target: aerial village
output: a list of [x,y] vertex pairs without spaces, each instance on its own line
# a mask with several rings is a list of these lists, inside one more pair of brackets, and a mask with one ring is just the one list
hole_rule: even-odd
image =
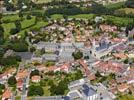
[[[0,94],[1,100],[119,100],[121,99],[116,99],[122,95],[130,94],[128,95],[134,95],[134,32],[134,28],[132,27],[123,26],[119,27],[118,25],[114,24],[107,20],[105,16],[93,15],[91,19],[81,18],[73,18],[66,16],[60,19],[59,18],[55,19],[47,18],[48,24],[41,27],[37,30],[30,30],[25,33],[25,41],[28,46],[28,50],[24,50],[24,45],[19,44],[22,46],[21,50],[18,51],[19,45],[14,49],[7,48],[3,54],[4,55],[0,54],[1,59],[0,80]],[[18,34],[13,34],[8,37],[9,41],[16,42],[22,37]],[[10,64],[10,67],[6,68],[5,69],[6,63]],[[7,58],[13,59],[8,61]],[[2,51],[1,47],[0,51]]]

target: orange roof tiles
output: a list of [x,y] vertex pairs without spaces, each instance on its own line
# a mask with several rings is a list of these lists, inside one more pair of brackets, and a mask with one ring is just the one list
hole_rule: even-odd
[[2,98],[9,99],[11,98],[12,94],[12,92],[8,89],[6,89],[2,95]]
[[110,72],[114,73],[121,72],[123,71],[124,67],[122,64],[114,62],[109,61],[107,62],[101,62],[95,65],[96,68],[101,71],[106,72]]
[[122,84],[117,86],[118,91],[123,92],[125,92],[129,87],[129,85],[125,83]]
[[86,75],[86,77],[87,75],[90,80],[91,80],[95,79],[95,75],[93,73],[92,74],[88,68],[87,64],[83,61],[85,60],[80,60],[79,62],[81,65]]
[[116,53],[112,55],[117,58],[124,59],[128,57],[126,54],[122,53]]
[[21,70],[17,73],[16,77],[19,78],[24,78],[28,76],[28,71],[26,70]]
[[36,76],[32,76],[32,79],[31,77],[32,81],[41,80],[41,76],[35,75]]

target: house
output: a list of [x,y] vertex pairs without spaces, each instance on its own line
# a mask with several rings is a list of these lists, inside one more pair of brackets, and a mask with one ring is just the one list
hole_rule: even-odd
[[68,73],[70,72],[71,68],[69,63],[66,63],[61,66],[60,67],[60,71],[62,71]]
[[2,100],[11,100],[12,96],[12,92],[8,89],[6,89],[2,95]]
[[132,29],[129,33],[129,37],[133,37],[134,35],[134,29]]
[[112,43],[116,43],[127,42],[127,38],[115,38],[111,39],[111,41]]
[[31,77],[32,82],[38,83],[39,81],[40,83],[41,77],[41,76],[36,75]]
[[121,83],[123,84],[117,86],[118,91],[120,92],[124,92],[128,90],[129,89],[129,85],[125,83]]
[[60,71],[60,67],[54,66],[50,66],[48,69],[48,71],[52,71],[55,72]]
[[23,87],[23,79],[18,79],[17,82],[17,89],[21,91],[22,91]]
[[33,45],[37,48],[37,50],[45,49],[46,53],[48,50],[50,52],[54,52],[58,49],[60,48],[59,43],[55,43],[47,42],[39,42],[36,44]]
[[114,26],[102,24],[101,26],[100,24],[100,29],[104,32],[113,32],[117,31],[117,26]]
[[59,59],[58,60],[58,55],[56,54],[43,54],[42,56],[43,62],[46,61],[58,61]]
[[102,61],[98,63],[93,67],[97,69],[96,70],[100,71],[101,73],[106,74],[114,73],[119,74],[119,75],[124,73],[126,71],[127,67],[124,65],[120,63],[111,61]]
[[41,57],[39,57],[34,54],[31,59],[32,62],[37,62],[42,63],[43,62],[43,58]]
[[133,95],[134,93],[134,86],[132,84],[129,88],[129,92],[130,90]]
[[12,76],[16,71],[16,68],[12,68],[6,71],[4,72],[6,73],[0,74],[0,78],[5,80]]
[[[77,80],[75,81],[70,83],[69,86],[70,91],[68,92],[67,96],[71,97],[70,98],[70,100],[73,100],[75,99],[82,100],[80,99],[85,100],[96,100],[98,97],[99,96],[97,92],[93,87],[92,85],[88,84],[86,80],[82,79],[78,80]],[[78,84],[77,82],[78,81]],[[70,88],[71,87],[73,88]]]
[[16,76],[17,81],[19,79],[23,79],[27,77],[29,73],[28,70],[24,69],[20,69],[22,70],[19,70]]
[[94,73],[92,73],[89,69],[87,64],[84,60],[80,60],[79,62],[82,67],[83,70],[85,74],[89,79],[90,80],[94,80],[96,78]]
[[125,54],[123,53],[122,53],[115,53],[114,52],[113,57],[119,59],[125,59],[129,57]]

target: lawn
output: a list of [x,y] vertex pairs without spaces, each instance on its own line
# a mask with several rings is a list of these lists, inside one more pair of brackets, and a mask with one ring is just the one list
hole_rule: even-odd
[[[28,20],[27,21],[26,16],[24,16],[25,21],[24,19],[21,23],[22,25],[22,31],[19,32],[20,35],[24,36],[24,32],[26,31],[30,31],[30,29],[33,29],[38,30],[42,27],[49,24],[47,23],[49,22],[39,21],[38,21],[36,25],[34,25],[35,19],[35,17],[32,17],[32,19]],[[133,18],[126,18],[120,17],[110,16],[102,15],[105,19],[113,21],[113,23],[117,24],[118,25],[123,25],[121,24],[127,25],[129,23],[133,22]],[[5,38],[6,38],[11,34],[9,33],[11,28],[15,28],[15,26],[13,22],[9,23],[3,23],[2,26],[4,27],[5,33]],[[72,18],[87,19],[92,19],[94,16],[94,14],[79,14],[77,15],[72,15],[67,17]],[[8,16],[4,16],[3,19],[3,20],[7,20],[14,21],[18,19],[19,19],[18,15],[6,15]],[[62,19],[63,17],[63,15],[59,14],[55,14],[51,16],[53,20],[54,19]]]
[[15,99],[16,100],[20,100],[22,98],[20,96],[16,96]]
[[104,7],[109,8],[115,9],[122,8],[123,4],[124,5],[126,4],[123,2],[118,2],[120,3],[110,4],[109,4]]
[[[18,33],[23,36],[24,36],[24,32],[26,31],[30,31],[30,29],[38,29],[42,27],[43,26],[47,25],[48,23],[49,22],[40,21],[39,20],[35,26],[34,22],[35,24],[35,17],[31,17],[33,18],[29,20],[26,19],[22,21],[21,20],[22,30]],[[8,38],[6,37],[10,36],[10,30],[13,28],[15,28],[15,26],[14,22],[10,23],[3,23],[2,25],[4,28],[5,33],[3,34],[5,34],[5,38]],[[4,15],[3,20],[7,20],[14,21],[17,19],[19,19],[19,17],[16,17],[19,15],[11,15],[9,16],[5,16]],[[24,18],[26,18],[25,15]]]
[[94,14],[77,14],[79,15],[73,15],[68,17],[70,18],[74,18],[87,19],[92,19],[94,16]]
[[[36,30],[38,30],[42,27],[47,25],[48,23],[49,22],[39,21],[38,20],[37,24],[23,30],[18,33],[23,37],[24,37],[25,30],[26,31],[30,31],[31,29]],[[31,23],[31,25],[32,25],[32,24]]]
[[3,37],[7,38],[10,34],[10,30],[11,28],[15,28],[15,24],[13,23],[5,23],[1,25],[5,28],[4,29],[5,33],[4,31],[5,36]]
[[17,15],[5,15],[7,16],[3,16],[2,21],[11,22],[18,20],[20,20],[19,16]]
[[[95,14],[79,14],[77,15],[72,15],[67,17],[71,18],[75,18],[86,19],[92,19],[94,15]],[[63,17],[63,15],[61,14],[55,14],[50,17],[53,19],[62,19]]]
[[61,14],[55,14],[51,16],[51,18],[56,20],[57,19],[63,19],[63,15]]
[[53,1],[51,0],[35,0],[35,3],[39,4],[43,3],[47,3]]
[[[132,22],[133,20],[133,18],[129,18],[121,17],[110,16],[102,15],[106,20],[109,20],[113,21],[114,24],[121,25],[123,24],[126,25]],[[79,14],[77,15],[72,15],[67,17],[72,18],[88,19],[92,19],[94,16],[94,14]],[[60,14],[55,14],[51,16],[53,20],[54,19],[60,19],[64,17]]]
[[110,15],[106,16],[102,16],[107,20],[109,20],[113,21],[114,24],[121,25],[123,24],[126,25],[132,22],[133,22],[133,18],[129,18],[121,17],[109,16]]
[[134,8],[122,8],[117,10],[120,12],[124,12],[126,14],[134,14]]
[[47,61],[43,64],[48,67],[56,65],[55,64],[55,62],[53,61]]
[[[5,33],[3,34],[5,34],[5,38],[7,38],[10,34],[10,30],[13,28],[15,28],[15,24],[13,22],[11,23],[3,23],[2,25],[4,28]],[[35,20],[35,17],[34,17],[30,20],[26,20],[25,18],[25,20],[21,22],[22,28],[22,29],[29,27],[34,24]],[[20,33],[22,32],[22,34],[24,30],[22,30]]]
[[32,19],[28,20],[25,19],[25,20],[21,22],[22,28],[23,29],[28,27],[34,25],[35,21],[35,17],[32,17]]
[[134,100],[134,96],[132,95],[126,94],[128,95],[123,95],[119,97],[118,96],[118,100]]
[[50,90],[49,89],[50,87],[49,86],[45,86],[44,88],[43,86],[44,92],[44,96],[50,96],[51,94]]

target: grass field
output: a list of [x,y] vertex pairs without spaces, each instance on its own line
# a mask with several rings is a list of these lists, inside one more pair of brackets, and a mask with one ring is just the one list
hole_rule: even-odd
[[103,16],[105,19],[113,21],[113,23],[119,25],[123,24],[126,25],[132,22],[133,20],[133,18],[128,18],[122,17],[108,16]]
[[124,95],[119,97],[118,100],[134,100],[134,96],[132,95],[131,95],[127,94],[129,95]]
[[118,3],[105,5],[107,6],[104,7],[109,8],[115,9],[118,8],[116,9],[120,8],[124,5],[126,4],[124,2],[120,2]]
[[[36,25],[34,24],[35,20],[35,16],[34,18],[33,16],[31,20],[27,20],[25,15],[22,22],[21,20],[22,29],[23,30],[18,33],[23,36],[24,36],[24,32],[27,31],[29,31],[31,29],[38,29],[48,24],[48,22],[40,21],[38,21]],[[133,18],[125,18],[121,17],[109,16],[103,15],[104,18],[108,20],[110,20],[114,22],[114,24],[120,25],[124,24],[125,25],[130,24],[128,23],[133,22]],[[6,39],[9,35],[10,37],[10,30],[11,28],[15,28],[14,22],[10,22],[12,23],[3,23],[2,26],[4,27],[5,33],[5,37]],[[78,15],[72,15],[67,17],[72,18],[87,19],[92,19],[94,16],[94,14],[80,14]],[[14,21],[18,19],[19,19],[18,15],[11,15],[9,16],[5,16],[1,19],[3,20],[7,20]],[[50,17],[53,19],[62,19],[63,17],[63,15],[59,14],[55,14]]]
[[2,20],[3,21],[15,21],[20,19],[18,15],[7,15],[3,17]]
[[121,8],[123,9],[119,9],[116,11],[123,12],[126,14],[131,14],[129,13],[134,14],[134,8]]
[[43,3],[47,3],[53,1],[51,0],[35,0],[35,3],[39,4]]
[[[71,18],[75,18],[86,19],[92,19],[94,15],[95,14],[79,14],[77,15],[72,15],[67,17]],[[63,15],[59,14],[55,14],[50,17],[53,19],[62,19],[63,17]]]
[[[112,23],[119,25],[123,25],[121,24],[127,25],[127,24],[132,22],[133,20],[133,18],[117,17],[113,16],[109,16],[103,15],[102,18],[103,16],[106,20],[110,20],[114,22]],[[74,18],[87,19],[92,19],[94,16],[94,14],[81,14],[77,15],[67,16],[70,18]],[[53,20],[54,19],[60,19],[64,17],[60,14],[55,14],[51,16]]]
[[[35,17],[31,17],[33,18],[29,20],[26,19],[21,22],[22,28],[22,30],[18,33],[22,36],[24,36],[24,32],[27,31],[31,30],[29,29],[34,29],[34,28],[38,29],[43,26],[47,25],[49,23],[42,21],[38,21],[36,25],[34,25],[35,21]],[[3,23],[2,25],[4,28],[5,33],[5,37],[6,39],[9,35],[10,37],[10,30],[13,28],[15,28],[15,26],[14,22],[10,23]],[[14,16],[16,16],[18,15],[15,15],[11,16],[4,16],[3,19],[8,19],[15,20]]]

